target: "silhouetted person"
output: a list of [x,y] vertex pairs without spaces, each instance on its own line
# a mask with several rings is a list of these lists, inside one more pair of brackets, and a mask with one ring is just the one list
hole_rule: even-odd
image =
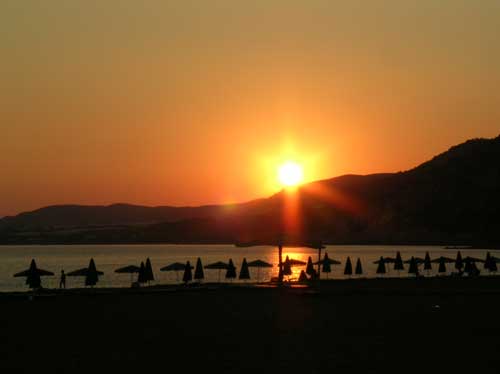
[[60,280],[59,287],[60,288],[64,288],[65,290],[66,286],[66,276],[64,270],[61,270]]

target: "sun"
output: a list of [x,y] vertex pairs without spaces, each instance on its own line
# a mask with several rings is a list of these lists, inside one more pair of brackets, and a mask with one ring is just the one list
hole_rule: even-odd
[[278,171],[278,180],[283,186],[288,187],[296,186],[302,182],[303,178],[303,169],[301,165],[293,161],[288,161],[279,166]]

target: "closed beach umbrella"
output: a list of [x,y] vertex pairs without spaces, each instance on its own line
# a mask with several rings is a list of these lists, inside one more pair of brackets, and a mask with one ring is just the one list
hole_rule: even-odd
[[464,261],[465,265],[464,268],[464,272],[468,274],[469,276],[473,271],[473,262],[471,261],[467,258],[465,258]]
[[446,273],[446,262],[444,257],[440,257],[438,272],[441,273]]
[[312,259],[311,256],[309,256],[306,268],[306,274],[310,276],[314,276],[315,272],[313,265]]
[[246,259],[247,258],[244,258],[242,264],[239,276],[240,281],[241,280],[248,280],[250,279],[250,275],[248,265]]
[[229,259],[229,262],[225,277],[227,279],[231,279],[231,281],[237,277],[236,270],[236,268],[233,263],[232,259]]
[[183,277],[183,282],[186,284],[188,284],[188,282],[192,281],[192,267],[189,261],[187,261],[184,272]]
[[427,250],[424,260],[424,270],[428,271],[432,270],[432,266],[430,256],[428,251]]
[[134,274],[139,272],[140,268],[140,267],[133,265],[129,265],[115,270],[115,273],[124,274],[130,274],[131,276],[131,281],[133,281],[133,276]]
[[352,266],[352,264],[349,256],[348,255],[346,262],[344,273],[344,275],[346,275],[351,276],[353,271]]
[[199,281],[200,283],[204,278],[204,274],[201,258],[198,258],[197,261],[195,270],[194,279]]
[[298,281],[300,282],[304,282],[308,281],[308,279],[305,271],[303,270],[301,270]]
[[490,252],[487,252],[486,258],[484,264],[484,269],[490,270],[489,269],[492,262]]
[[385,262],[383,257],[381,256],[379,260],[378,261],[378,266],[376,272],[376,274],[383,275],[381,274],[386,274]]
[[416,260],[415,257],[411,257],[409,264],[409,269],[408,273],[418,275],[418,265]]
[[266,262],[259,259],[254,261],[248,262],[248,267],[256,267],[257,269],[257,280],[259,283],[260,279],[260,269],[263,268],[271,268],[274,266],[271,264]]
[[283,275],[290,276],[292,273],[291,264],[290,260],[288,256],[286,256],[286,257],[283,268]]
[[91,258],[86,276],[85,282],[85,286],[90,286],[92,287],[96,285],[99,279],[99,274],[96,268],[95,262],[94,262],[93,258]]
[[400,251],[398,251],[396,257],[394,264],[394,270],[396,270],[399,272],[402,270],[404,270],[404,266]]
[[151,262],[149,258],[146,259],[145,268],[145,274],[146,280],[148,283],[148,284],[152,281],[154,281],[154,276]]
[[363,271],[361,261],[359,257],[357,260],[355,271],[355,274],[358,275],[362,275],[363,273]]
[[137,282],[140,284],[146,283],[147,282],[146,277],[146,273],[145,266],[144,262],[141,262],[138,274],[138,278]]
[[223,262],[219,261],[220,262],[213,263],[205,266],[205,269],[213,269],[218,270],[218,282],[220,282],[221,272],[221,270],[227,270],[229,265]]
[[34,259],[32,259],[30,265],[29,269],[18,273],[14,274],[14,277],[26,277],[26,283],[30,288],[35,289],[41,288],[41,276],[52,276],[55,274],[46,270],[38,269],[36,263]]
[[464,266],[462,258],[460,251],[459,252],[458,250],[457,255],[455,262],[455,269],[456,269],[460,272]]
[[171,271],[175,271],[177,281],[181,280],[180,279],[179,276],[179,272],[185,270],[186,265],[182,263],[176,262],[174,263],[173,263],[164,267],[160,268],[160,271],[164,272]]
[[99,280],[99,276],[105,274],[102,272],[97,270],[96,267],[94,260],[91,258],[88,266],[89,267],[80,269],[67,273],[67,276],[81,276],[85,277],[85,286],[90,286],[92,287],[97,284],[98,280]]

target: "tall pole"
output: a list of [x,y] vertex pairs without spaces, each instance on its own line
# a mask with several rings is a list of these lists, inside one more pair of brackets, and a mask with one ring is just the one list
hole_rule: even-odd
[[281,242],[278,246],[279,256],[279,272],[278,279],[281,284],[283,281],[283,269],[282,252],[282,245]]
[[319,243],[318,250],[318,280],[320,279],[321,269],[321,259],[322,245],[323,244]]

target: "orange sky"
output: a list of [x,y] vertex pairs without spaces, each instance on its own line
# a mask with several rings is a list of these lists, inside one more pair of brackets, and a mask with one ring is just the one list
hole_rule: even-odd
[[405,170],[468,138],[497,136],[500,132],[500,43],[500,5],[498,1],[433,0],[411,1],[256,0],[172,1],[29,1],[5,0],[0,5],[0,149],[0,216],[48,205],[65,203],[104,204],[123,202],[151,205],[191,205],[242,201],[271,194],[280,188],[276,182],[276,165],[289,158],[304,163],[306,181],[345,174]]

